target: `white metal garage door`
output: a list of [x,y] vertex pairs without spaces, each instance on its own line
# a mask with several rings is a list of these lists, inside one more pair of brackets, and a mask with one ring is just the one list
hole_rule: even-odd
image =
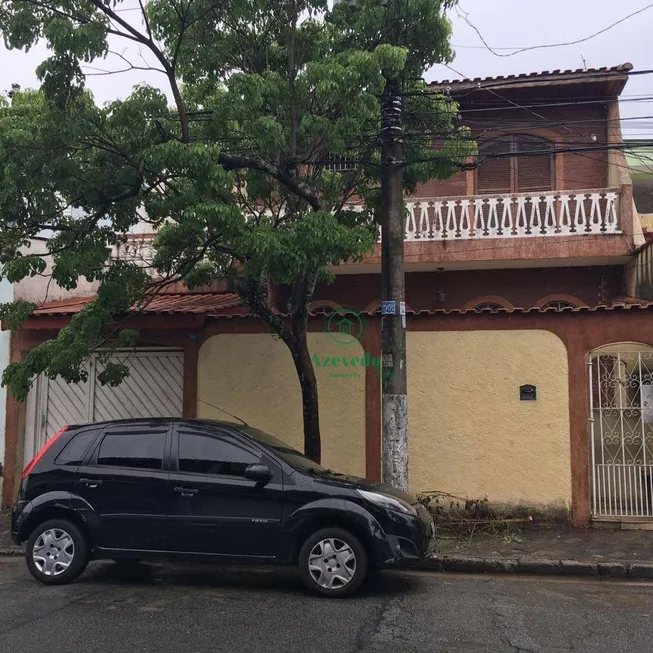
[[89,374],[87,383],[69,384],[59,378],[53,380],[43,376],[39,377],[28,397],[26,409],[25,450],[25,461],[30,460],[46,441],[64,425],[116,419],[146,417],[180,417],[183,410],[183,368],[184,356],[182,351],[140,350],[136,352],[118,353],[111,358],[117,362],[123,362],[129,367],[130,375],[117,387],[104,386],[97,382],[97,375],[104,369],[95,353],[91,358],[87,367]]

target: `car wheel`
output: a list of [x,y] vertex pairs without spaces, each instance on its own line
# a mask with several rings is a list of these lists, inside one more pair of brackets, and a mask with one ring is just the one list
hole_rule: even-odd
[[89,558],[89,548],[85,536],[75,524],[65,519],[52,519],[41,524],[31,533],[26,546],[26,561],[28,569],[34,578],[44,584],[53,585],[69,583],[79,576],[86,568]]
[[299,556],[299,570],[302,581],[313,592],[326,597],[342,597],[351,595],[358,589],[367,575],[368,561],[366,552],[360,541],[352,533],[340,528],[324,528],[311,535],[302,546]]

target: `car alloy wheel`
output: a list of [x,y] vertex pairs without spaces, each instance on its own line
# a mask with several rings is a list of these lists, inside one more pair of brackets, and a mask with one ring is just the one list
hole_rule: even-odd
[[78,525],[67,519],[57,517],[38,525],[33,531],[28,539],[25,549],[25,556],[28,569],[34,578],[45,585],[59,585],[69,583],[79,576],[85,569],[89,560],[89,541]]
[[41,533],[34,543],[32,550],[32,555],[35,567],[45,576],[57,576],[65,572],[74,561],[75,553],[75,546],[72,536],[67,532],[60,528],[51,528]]
[[298,559],[300,577],[308,589],[321,596],[332,598],[349,596],[359,588],[367,574],[368,565],[367,552],[357,537],[349,531],[339,527],[327,527],[315,532],[305,540],[299,552]]
[[345,587],[355,575],[356,569],[356,555],[350,546],[345,542],[337,538],[328,538],[320,541],[313,547],[309,555],[308,565],[311,576],[320,587],[330,590]]

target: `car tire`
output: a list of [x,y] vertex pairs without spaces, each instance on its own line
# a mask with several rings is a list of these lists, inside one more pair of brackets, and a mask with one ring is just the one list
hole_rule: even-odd
[[301,548],[298,561],[300,576],[306,587],[320,596],[333,598],[349,596],[357,590],[365,579],[368,569],[368,556],[360,540],[347,530],[335,527],[322,529],[312,534],[304,543]]
[[86,568],[89,560],[89,546],[86,538],[78,526],[69,520],[57,518],[39,524],[33,531],[26,544],[26,562],[28,569],[34,578],[45,585],[57,585],[69,583],[76,579]]

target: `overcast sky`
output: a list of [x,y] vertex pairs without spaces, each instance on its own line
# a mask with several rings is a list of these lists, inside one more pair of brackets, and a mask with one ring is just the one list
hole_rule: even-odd
[[[580,44],[537,49],[507,57],[498,57],[486,49],[478,35],[454,10],[451,14],[454,28],[453,41],[457,56],[452,66],[465,77],[504,75],[546,70],[610,66],[631,62],[636,70],[653,69],[653,7],[647,10],[600,35]],[[535,45],[556,44],[583,39],[647,5],[646,0],[548,0],[544,2],[532,0],[462,0],[457,12],[467,15],[492,48],[528,47]],[[44,47],[35,48],[28,53],[6,50],[0,45],[0,91],[8,90],[14,82],[26,88],[39,85],[33,70],[47,55]],[[164,86],[162,76],[141,71],[132,71],[117,75],[88,77],[88,83],[99,103],[127,95],[134,84],[141,82]],[[653,75],[632,76],[623,92],[622,117],[653,116],[653,101],[633,101],[635,96],[653,96]],[[653,138],[653,119],[624,121],[623,128],[626,136]],[[427,74],[428,81],[455,78],[455,73],[443,66],[437,65]],[[114,56],[111,61],[93,63],[96,68],[116,70],[124,66]],[[139,63],[138,51],[133,48],[127,53],[134,64]],[[134,7],[134,0],[124,0],[124,7]],[[507,54],[511,50],[501,49],[498,53]],[[125,18],[132,12],[123,12]]]

